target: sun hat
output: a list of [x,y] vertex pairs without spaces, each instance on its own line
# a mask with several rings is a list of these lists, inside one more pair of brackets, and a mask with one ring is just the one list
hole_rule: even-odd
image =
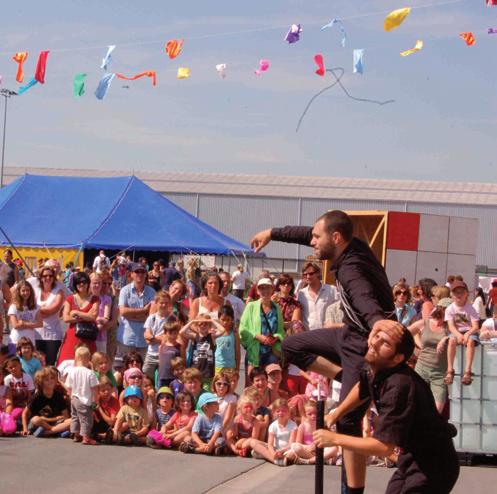
[[216,403],[218,402],[218,398],[215,394],[207,392],[202,394],[201,394],[199,398],[198,397],[197,408],[201,409],[206,405],[210,403]]
[[273,286],[273,283],[271,279],[269,278],[262,278],[258,281],[257,286],[258,287],[267,285],[272,286]]
[[141,388],[137,386],[131,385],[133,386],[129,386],[125,389],[124,396],[124,400],[125,400],[130,397],[136,397],[143,401],[143,396]]

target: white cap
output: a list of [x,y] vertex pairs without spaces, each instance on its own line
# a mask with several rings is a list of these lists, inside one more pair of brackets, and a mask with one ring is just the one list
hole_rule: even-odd
[[269,278],[262,278],[258,281],[257,286],[257,287],[265,285],[273,286],[273,283],[271,279]]

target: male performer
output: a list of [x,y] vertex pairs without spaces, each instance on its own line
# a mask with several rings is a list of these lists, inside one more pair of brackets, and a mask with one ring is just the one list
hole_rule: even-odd
[[459,475],[459,463],[452,439],[456,431],[454,427],[446,422],[437,411],[431,390],[424,380],[405,363],[414,350],[414,341],[410,332],[405,328],[399,343],[395,343],[389,334],[381,331],[373,336],[365,358],[366,364],[361,374],[360,382],[356,384],[345,399],[329,417],[328,425],[333,424],[341,415],[373,399],[378,412],[378,419],[375,425],[372,437],[360,438],[320,429],[314,432],[315,445],[319,447],[341,446],[364,456],[371,455],[386,457],[393,453],[395,445],[402,448],[398,462],[398,468],[392,477],[387,487],[386,494],[414,493],[425,494],[446,494],[451,491]]
[[[353,236],[353,225],[349,216],[343,211],[330,211],[318,218],[313,227],[300,227],[290,226],[265,230],[256,234],[252,240],[252,247],[259,251],[272,240],[289,242],[313,246],[316,257],[321,260],[330,260],[336,276],[336,283],[344,314],[345,327],[338,329],[319,329],[288,337],[282,342],[283,358],[303,370],[313,370],[329,377],[341,379],[342,384],[340,400],[343,400],[358,381],[367,349],[368,336],[381,330],[389,332],[393,338],[400,338],[402,327],[395,319],[395,311],[392,292],[385,271],[367,244]],[[343,454],[346,473],[346,479],[342,476],[342,493],[361,494],[364,488],[366,465],[366,457],[346,449]],[[356,409],[340,418],[337,427],[339,432],[361,437],[361,420],[367,407],[363,406]]]

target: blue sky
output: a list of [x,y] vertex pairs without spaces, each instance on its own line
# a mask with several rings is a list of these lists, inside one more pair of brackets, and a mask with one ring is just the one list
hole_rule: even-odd
[[[4,87],[15,89],[16,64],[10,59],[16,51],[29,51],[24,73],[29,81],[40,50],[50,49],[45,83],[9,101],[6,165],[133,170],[244,173],[495,182],[497,178],[495,129],[497,122],[497,35],[487,35],[487,27],[497,27],[497,7],[487,9],[484,0],[464,0],[451,4],[413,10],[402,26],[388,34],[382,30],[384,11],[446,2],[440,1],[344,0],[186,1],[45,0],[3,5],[0,21],[0,70]],[[299,117],[310,97],[331,82],[315,75],[314,54],[322,53],[328,67],[345,67],[344,85],[354,96],[397,101],[384,107],[351,101],[335,87],[313,104],[298,134],[294,132]],[[117,44],[109,70],[131,75],[146,70],[158,71],[158,87],[145,80],[125,84],[115,79],[105,101],[97,101],[93,94],[101,75],[100,62],[108,44]],[[339,30],[319,31],[333,17],[343,18],[348,34],[347,47],[341,48]],[[72,96],[72,79],[76,72],[88,72],[87,92],[80,100]],[[162,46],[170,38],[186,38],[182,55],[169,61]],[[365,49],[365,74],[352,75],[352,49]],[[291,46],[282,41],[291,23],[303,24],[301,41]],[[418,38],[424,40],[424,51],[402,59],[398,53],[413,46]],[[270,70],[258,78],[252,73],[261,57],[271,60]],[[473,31],[478,45],[469,48],[457,37],[461,31]],[[180,81],[175,78],[179,65],[191,68],[191,78]],[[214,70],[217,63],[227,63],[227,77],[222,81]]]

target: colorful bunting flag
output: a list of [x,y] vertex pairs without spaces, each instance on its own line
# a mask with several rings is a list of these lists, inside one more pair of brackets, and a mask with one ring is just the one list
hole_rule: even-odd
[[18,68],[16,76],[16,81],[20,83],[22,83],[24,80],[23,64],[27,58],[28,56],[28,52],[18,52],[12,57],[15,62],[18,63]]
[[74,76],[73,85],[73,93],[75,97],[82,97],[85,92],[85,81],[87,74],[85,73],[79,73]]
[[476,40],[472,32],[462,32],[461,34],[460,32],[460,37],[465,41],[468,46],[472,46],[476,44]]
[[259,62],[259,68],[254,71],[254,72],[256,75],[260,75],[264,72],[267,71],[270,65],[270,64],[269,60],[263,59],[262,58]]
[[39,55],[35,72],[35,78],[39,83],[44,84],[45,80],[44,79],[45,77],[46,65],[49,52],[48,50],[46,51],[41,51]]
[[497,0],[486,0],[486,4],[488,7],[493,6],[497,6]]
[[224,63],[220,64],[218,64],[216,65],[216,69],[221,78],[223,78],[223,80],[226,76],[226,71],[227,65]]
[[411,9],[408,7],[396,10],[389,13],[384,20],[384,30],[388,32],[397,27],[400,26],[410,12]]
[[168,41],[165,46],[165,50],[171,60],[175,58],[181,53],[184,40],[182,39],[180,40],[174,39]]
[[488,28],[488,34],[497,34],[497,28]]
[[300,34],[302,33],[302,29],[300,24],[292,24],[290,28],[285,37],[285,41],[286,41],[290,44],[292,44],[300,40]]
[[413,48],[400,52],[400,55],[404,57],[408,56],[416,52],[420,51],[423,47],[423,41],[421,40],[417,40],[415,45]]
[[112,60],[111,54],[114,50],[116,47],[116,45],[109,45],[108,48],[107,52],[105,56],[102,60],[101,69],[105,70],[106,71]]
[[100,100],[103,100],[107,93],[108,89],[109,89],[113,79],[114,79],[115,75],[114,73],[108,73],[110,74],[105,74],[100,81],[96,90],[95,93],[96,98]]
[[321,54],[317,54],[314,56],[314,60],[318,67],[318,68],[315,72],[316,74],[320,76],[324,76],[325,75],[325,71],[323,55]]
[[29,89],[38,83],[38,81],[34,78],[33,78],[24,86],[20,87],[18,90],[18,95],[21,95]]
[[177,79],[185,79],[190,77],[190,69],[185,67],[179,67],[177,73]]
[[356,73],[363,74],[364,70],[364,49],[354,49],[353,54],[353,73]]
[[132,81],[138,79],[142,77],[148,77],[152,78],[152,82],[153,86],[156,86],[156,71],[146,71],[131,77],[124,76],[123,74],[117,73],[115,74],[117,78]]
[[339,29],[342,36],[341,39],[341,43],[342,47],[345,47],[346,43],[347,34],[343,23],[342,20],[338,19],[339,18],[334,18],[327,24],[321,27],[321,30],[326,30],[324,29],[330,28],[337,24]]

